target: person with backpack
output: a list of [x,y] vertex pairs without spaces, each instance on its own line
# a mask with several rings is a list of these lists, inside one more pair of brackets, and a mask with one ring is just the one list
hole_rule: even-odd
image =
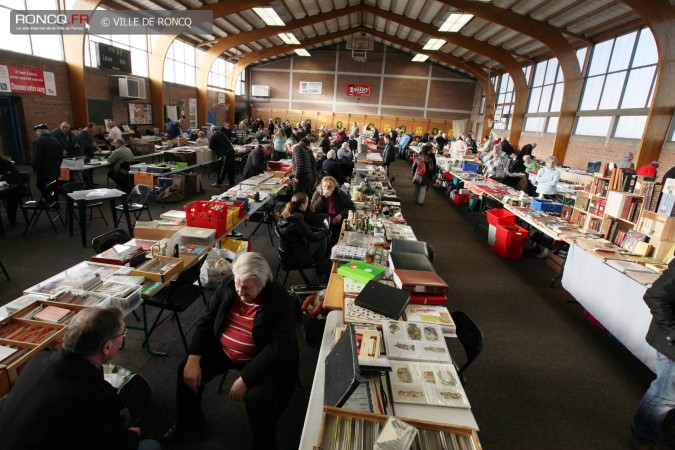
[[415,185],[414,201],[420,205],[423,205],[428,186],[432,183],[434,170],[433,164],[433,160],[430,156],[428,148],[425,146],[415,158],[412,170],[413,182]]

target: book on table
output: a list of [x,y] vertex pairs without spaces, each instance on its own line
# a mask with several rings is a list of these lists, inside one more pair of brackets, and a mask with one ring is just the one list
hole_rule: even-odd
[[452,337],[456,336],[456,327],[451,315],[447,308],[445,306],[435,305],[408,305],[406,308],[403,316],[406,321],[426,324],[436,324],[440,326],[444,334]]
[[354,328],[353,325],[348,324],[345,330],[338,341],[325,359],[325,372],[326,376],[324,387],[324,405],[330,406],[341,407],[347,400],[357,387],[360,380],[360,373]]
[[387,320],[383,324],[383,332],[387,357],[392,360],[435,362],[446,362],[451,363],[451,357],[441,327],[436,324],[426,324],[402,321]]
[[68,309],[50,305],[48,305],[41,310],[34,314],[32,318],[43,321],[53,323],[58,323],[74,312]]
[[428,257],[429,256],[427,243],[422,241],[406,240],[397,239],[393,239],[391,242],[390,252],[399,252],[416,253],[424,255]]
[[355,304],[355,298],[347,296],[344,297],[343,316],[343,321],[347,324],[352,324],[356,325],[381,327],[383,321],[388,319],[386,316],[379,314],[368,309],[359,306]]
[[394,402],[465,408],[471,408],[454,366],[450,363],[417,363],[400,361],[402,362],[392,362],[391,388]]
[[393,274],[393,279],[396,286],[401,289],[415,293],[421,293],[441,295],[447,295],[448,290],[448,286],[439,275],[434,272],[411,270],[394,269]]
[[427,256],[419,253],[415,253],[394,251],[389,251],[389,269],[393,271],[396,269],[409,270],[428,271],[433,272],[435,271]]
[[363,262],[354,260],[337,268],[337,274],[361,282],[366,283],[372,280],[376,280],[382,277],[385,273],[385,269],[381,267]]
[[383,315],[391,319],[396,319],[400,318],[405,308],[408,304],[410,296],[409,292],[374,281],[369,281],[356,298],[355,303],[356,305],[370,310]]
[[449,298],[445,295],[439,295],[419,293],[411,293],[410,300],[410,305],[446,305]]

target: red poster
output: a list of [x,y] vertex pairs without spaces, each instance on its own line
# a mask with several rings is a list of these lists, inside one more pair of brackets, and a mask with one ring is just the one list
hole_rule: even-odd
[[347,96],[358,96],[369,97],[370,95],[371,89],[369,84],[347,84]]
[[20,94],[56,95],[56,91],[55,78],[53,73],[29,68],[0,65],[0,92],[8,92]]

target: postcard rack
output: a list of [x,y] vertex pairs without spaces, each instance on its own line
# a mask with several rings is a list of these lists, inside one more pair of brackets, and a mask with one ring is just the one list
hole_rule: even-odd
[[[367,450],[372,450],[374,442],[389,416],[381,415],[330,407],[325,407],[318,442],[314,450],[327,450],[335,448],[347,449],[351,448]],[[411,449],[418,449],[431,450],[435,449],[462,450],[482,450],[482,448],[475,429],[456,425],[443,424],[405,418],[399,418],[418,429],[418,434]]]

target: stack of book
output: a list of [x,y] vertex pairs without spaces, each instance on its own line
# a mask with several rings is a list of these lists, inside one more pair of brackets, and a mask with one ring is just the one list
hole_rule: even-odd
[[419,323],[422,324],[435,324],[440,326],[445,336],[452,337],[456,337],[456,327],[451,315],[447,308],[447,307],[439,305],[417,305],[411,304],[406,307],[403,317],[406,321]]

